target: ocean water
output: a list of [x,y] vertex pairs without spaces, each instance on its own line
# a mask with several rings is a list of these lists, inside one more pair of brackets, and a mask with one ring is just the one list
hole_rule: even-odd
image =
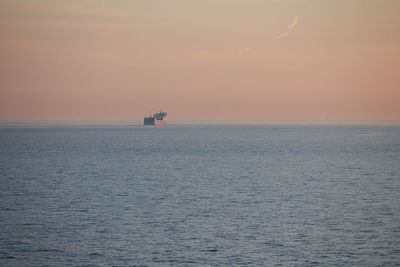
[[0,266],[245,266],[400,266],[400,126],[392,125],[169,125],[163,127],[131,125],[1,125],[0,130]]

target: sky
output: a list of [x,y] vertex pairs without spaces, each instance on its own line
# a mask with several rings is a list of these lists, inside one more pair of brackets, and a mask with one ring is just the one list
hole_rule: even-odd
[[0,0],[0,120],[140,120],[151,112],[161,109],[167,112],[169,121],[194,120],[264,121],[285,120],[322,120],[400,120],[400,1],[395,0],[155,0]]

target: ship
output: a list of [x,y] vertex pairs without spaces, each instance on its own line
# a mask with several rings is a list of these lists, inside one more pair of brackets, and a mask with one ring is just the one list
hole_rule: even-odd
[[160,110],[160,111],[156,113],[152,116],[146,117],[144,119],[144,125],[165,125],[166,123],[166,121],[167,113],[164,112]]

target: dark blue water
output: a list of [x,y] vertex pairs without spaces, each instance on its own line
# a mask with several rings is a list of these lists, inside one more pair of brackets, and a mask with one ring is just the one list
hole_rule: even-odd
[[0,266],[97,266],[211,265],[332,266],[394,266],[400,264],[400,126],[367,125],[168,125],[164,127],[113,125],[96,126],[84,125],[11,126],[3,125],[0,129]]

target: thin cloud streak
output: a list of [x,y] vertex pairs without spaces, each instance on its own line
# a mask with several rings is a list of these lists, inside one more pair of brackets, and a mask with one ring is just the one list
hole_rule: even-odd
[[244,49],[238,53],[238,56],[241,56],[250,52],[252,49],[253,48],[249,47]]
[[274,40],[278,40],[286,37],[289,35],[289,32],[284,32],[286,33],[283,33],[279,35],[273,37]]
[[[298,21],[298,16],[295,16],[292,23],[288,26],[288,29],[291,30],[297,25]],[[289,34],[288,30],[287,32],[285,32],[279,35],[274,36],[273,39],[276,40],[277,40],[287,37]]]
[[295,16],[292,23],[288,26],[289,31],[290,30],[294,28],[298,22],[298,16]]

